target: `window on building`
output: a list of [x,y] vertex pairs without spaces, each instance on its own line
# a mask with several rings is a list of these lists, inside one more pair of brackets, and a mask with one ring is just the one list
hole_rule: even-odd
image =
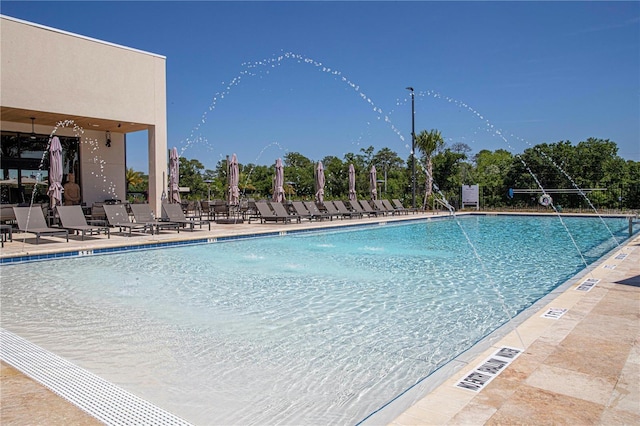
[[[49,170],[48,135],[36,135],[33,139],[31,134],[2,131],[0,138],[0,202],[12,204],[29,203],[45,203],[49,201],[47,194],[49,183]],[[63,171],[63,185],[69,173],[74,173],[76,182],[81,185],[79,163],[79,138],[73,137],[58,136],[62,145]]]

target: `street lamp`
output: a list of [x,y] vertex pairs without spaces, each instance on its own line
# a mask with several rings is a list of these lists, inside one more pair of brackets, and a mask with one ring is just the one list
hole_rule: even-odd
[[412,108],[412,133],[411,131],[412,141],[411,155],[412,161],[411,169],[412,191],[412,208],[416,209],[416,200],[415,169],[415,107],[414,88],[412,87],[405,88],[411,92]]
[[205,182],[208,186],[208,201],[210,201],[210,186],[213,181],[211,180],[204,180],[204,184]]

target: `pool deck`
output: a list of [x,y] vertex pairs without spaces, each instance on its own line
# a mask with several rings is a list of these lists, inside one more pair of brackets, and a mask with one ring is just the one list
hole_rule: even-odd
[[[640,282],[640,236],[636,236],[621,249],[615,250],[591,267],[587,272],[575,277],[544,301],[543,307],[527,313],[515,328],[479,350],[469,352],[474,355],[460,358],[450,370],[439,372],[443,377],[425,397],[417,397],[410,408],[402,411],[390,424],[395,426],[422,425],[542,424],[597,425],[640,424]],[[109,240],[104,235],[89,237],[83,241],[72,235],[68,243],[58,237],[44,237],[38,246],[31,234],[14,234],[14,242],[6,242],[0,253],[0,257],[46,254],[103,248],[255,234],[371,223],[376,224],[400,220],[435,217],[432,213],[378,218],[283,224],[213,224],[211,231],[180,232],[166,231],[158,235],[141,235],[129,237],[114,234]],[[47,424],[52,425],[92,425],[100,422],[2,361],[0,372],[0,425],[15,425]],[[523,349],[522,353],[477,393],[454,386],[497,350],[505,346]],[[555,319],[542,317],[550,308],[567,309],[563,315]],[[587,292],[575,289],[587,279],[599,279]]]

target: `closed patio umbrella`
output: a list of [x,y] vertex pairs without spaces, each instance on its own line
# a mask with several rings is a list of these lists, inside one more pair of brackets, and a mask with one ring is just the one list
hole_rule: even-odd
[[316,174],[316,192],[315,196],[318,203],[323,204],[324,200],[324,192],[325,180],[323,164],[320,160],[317,165]]
[[179,158],[176,146],[170,151],[169,166],[170,171],[169,186],[169,203],[179,203],[181,202],[179,190]]
[[50,174],[49,179],[50,185],[47,194],[50,198],[50,206],[52,209],[62,204],[62,148],[58,137],[54,136],[51,141],[49,150],[50,154],[49,158],[50,160]]
[[284,184],[284,173],[283,166],[281,158],[277,158],[275,165],[275,169],[274,184],[272,200],[276,202],[282,202],[286,199],[283,186]]
[[239,204],[239,186],[238,188],[239,180],[239,170],[237,158],[235,152],[232,156],[229,166],[229,194],[228,199],[230,205],[235,205]]
[[372,166],[370,173],[369,179],[370,187],[371,200],[376,200],[377,198],[377,174],[375,166]]
[[355,188],[356,183],[355,170],[353,164],[350,164],[349,167],[348,176],[349,192],[348,197],[350,201],[355,201],[357,200],[357,196]]

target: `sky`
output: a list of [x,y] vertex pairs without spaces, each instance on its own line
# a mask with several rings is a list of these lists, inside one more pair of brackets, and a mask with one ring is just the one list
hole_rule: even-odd
[[[569,2],[289,1],[193,1],[125,1],[17,2],[1,1],[1,14],[121,45],[166,56],[168,148],[177,147],[181,156],[198,160],[208,169],[214,169],[219,161],[236,152],[240,164],[273,164],[277,158],[295,151],[316,162],[329,155],[341,158],[371,146],[378,150],[387,146],[405,160],[411,153],[412,108],[409,87],[414,87],[415,131],[439,129],[448,146],[462,142],[471,148],[470,156],[482,150],[505,149],[516,154],[541,143],[571,141],[574,145],[591,137],[616,141],[620,157],[640,162],[640,2]],[[127,167],[148,172],[146,131],[127,135]]]

